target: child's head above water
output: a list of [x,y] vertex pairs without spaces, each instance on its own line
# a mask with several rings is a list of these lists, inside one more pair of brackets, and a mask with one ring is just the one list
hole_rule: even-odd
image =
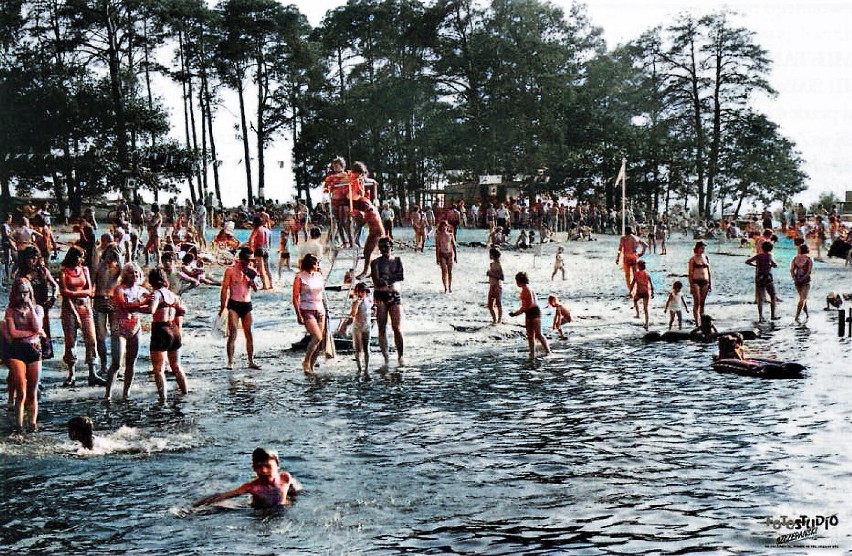
[[87,416],[76,416],[69,420],[68,425],[68,432],[69,438],[73,441],[79,441],[87,449],[91,450],[93,447],[93,421]]
[[277,451],[258,446],[252,453],[252,466],[255,467],[268,461],[274,460],[276,464],[280,464],[280,460]]

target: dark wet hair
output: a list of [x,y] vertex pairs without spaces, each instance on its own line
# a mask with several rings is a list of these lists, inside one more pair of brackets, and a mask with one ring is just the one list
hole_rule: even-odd
[[643,271],[646,267],[646,262],[641,260],[636,263],[638,268]]
[[706,246],[706,244],[702,241],[697,241],[694,246],[694,252],[698,250],[700,248],[705,248]]
[[630,235],[634,232],[633,231],[632,227],[628,226],[626,227],[625,228],[625,235]]
[[679,290],[683,288],[683,284],[682,282],[678,280],[673,283],[673,288],[677,290]]
[[515,277],[516,282],[520,284],[527,285],[529,284],[529,280],[528,276],[526,272],[518,272]]
[[764,241],[761,245],[761,249],[766,253],[768,253],[772,251],[774,247],[773,243],[770,241]]
[[803,244],[799,245],[799,253],[802,254],[808,254],[809,252],[809,248],[806,244],[802,243]]
[[313,227],[310,231],[310,237],[313,239],[318,239],[321,235],[321,229],[318,227]]
[[72,245],[67,252],[61,264],[62,267],[67,268],[72,268],[76,266],[85,256],[85,250],[77,245]]
[[183,256],[182,260],[184,264],[188,264],[192,262],[195,258],[195,257],[192,252],[188,252]]
[[261,226],[262,224],[262,220],[260,216],[254,216],[252,220],[252,224],[254,228]]
[[68,421],[68,430],[69,440],[81,442],[85,448],[91,450],[93,447],[93,421],[87,416],[76,416]]
[[245,262],[250,260],[253,255],[253,251],[247,247],[241,247],[239,250],[237,255],[239,260]]
[[252,466],[254,467],[264,463],[270,460],[275,460],[276,464],[280,464],[280,460],[277,451],[261,447],[257,447],[252,454]]
[[168,285],[168,281],[166,277],[165,272],[160,268],[154,268],[149,272],[148,281],[155,290]]
[[392,248],[392,239],[386,236],[382,236],[378,241],[378,246],[380,250],[383,246],[390,248]]
[[161,255],[161,263],[169,262],[173,262],[174,260],[174,255],[172,251],[164,251]]
[[489,251],[489,257],[492,259],[499,260],[501,256],[501,252],[499,248],[495,247],[491,247]]
[[309,271],[320,261],[313,253],[307,253],[301,260],[299,266],[300,270],[305,271]]

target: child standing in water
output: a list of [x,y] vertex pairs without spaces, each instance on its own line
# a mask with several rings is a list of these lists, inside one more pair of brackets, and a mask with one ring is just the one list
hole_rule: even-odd
[[492,324],[502,323],[502,282],[504,278],[503,270],[500,262],[501,252],[496,246],[489,249],[489,256],[491,260],[489,268],[486,274],[489,281],[489,288],[487,298],[487,306],[492,318]]
[[373,311],[373,304],[372,300],[369,296],[369,290],[365,283],[360,282],[355,285],[353,292],[356,296],[351,308],[350,317],[353,323],[352,334],[352,339],[356,362],[359,374],[362,372],[361,358],[363,354],[364,363],[363,370],[366,374],[369,368],[369,349],[371,322]]
[[276,451],[258,447],[252,452],[252,467],[257,477],[253,480],[229,491],[214,494],[201,499],[194,503],[194,507],[215,503],[244,494],[251,494],[251,507],[256,508],[271,508],[291,504],[291,497],[302,489],[301,484],[287,472],[279,469],[280,461]]
[[684,309],[689,310],[687,303],[683,296],[682,291],[683,285],[681,281],[674,281],[672,290],[669,293],[664,308],[664,312],[668,312],[669,316],[669,324],[668,329],[671,330],[676,317],[680,329],[682,329],[682,314]]
[[758,311],[759,321],[764,322],[763,309],[763,304],[767,293],[770,301],[771,320],[778,320],[776,313],[776,295],[772,270],[777,264],[772,257],[773,243],[767,240],[760,243],[761,252],[745,261],[745,264],[755,267],[755,293]]
[[529,358],[531,363],[535,364],[535,341],[538,340],[544,348],[545,355],[549,355],[550,351],[547,341],[542,334],[541,329],[541,311],[535,300],[535,295],[529,287],[529,278],[525,272],[518,272],[515,278],[517,286],[520,288],[519,295],[521,305],[517,310],[510,313],[513,317],[521,314],[525,314],[525,326],[529,349]]
[[555,308],[554,318],[552,325],[552,329],[556,330],[560,339],[566,339],[561,327],[563,323],[570,323],[572,319],[569,309],[565,305],[561,304],[556,296],[552,295],[548,297],[548,305]]
[[644,261],[637,261],[636,268],[630,288],[633,293],[634,308],[636,312],[636,318],[639,318],[639,313],[638,302],[642,300],[645,320],[644,327],[647,330],[649,326],[649,313],[648,309],[649,299],[654,296],[654,288],[649,276],[646,271],[646,265]]
[[563,256],[564,249],[560,246],[557,250],[555,257],[554,265],[554,269],[551,278],[552,281],[557,273],[561,271],[562,279],[565,280],[565,270]]

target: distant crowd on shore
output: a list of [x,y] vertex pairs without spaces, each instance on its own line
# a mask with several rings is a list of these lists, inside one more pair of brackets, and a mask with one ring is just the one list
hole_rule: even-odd
[[[387,324],[391,325],[399,368],[405,366],[402,330],[402,299],[395,285],[405,279],[401,261],[394,253],[393,227],[412,226],[415,240],[408,247],[423,253],[431,242],[445,294],[453,292],[453,266],[458,263],[458,230],[468,227],[485,228],[491,263],[486,271],[489,287],[486,302],[494,324],[502,323],[502,251],[528,248],[560,238],[593,240],[596,234],[617,232],[622,215],[589,203],[572,203],[544,197],[528,204],[512,199],[467,205],[462,199],[437,208],[434,204],[401,206],[395,195],[380,203],[376,184],[361,161],[347,169],[345,160],[336,157],[322,183],[328,198],[310,210],[304,202],[243,204],[229,211],[214,208],[210,194],[203,202],[179,204],[175,198],[146,208],[120,199],[108,213],[106,226],[99,223],[91,206],[72,221],[67,212],[59,218],[51,203],[22,205],[16,216],[8,215],[2,226],[2,282],[11,289],[2,330],[3,357],[9,369],[9,406],[14,408],[16,426],[22,429],[28,412],[30,428],[36,428],[41,361],[54,356],[49,314],[58,297],[67,376],[63,385],[75,387],[79,368],[75,343],[82,336],[87,385],[103,387],[108,400],[119,375],[123,378],[122,398],[128,397],[133,382],[143,314],[151,314],[150,358],[159,400],[166,400],[165,361],[174,374],[179,393],[186,394],[187,386],[180,359],[182,321],[187,309],[179,296],[188,289],[206,285],[219,288],[219,308],[227,368],[233,368],[237,330],[243,331],[249,368],[260,369],[254,358],[252,322],[252,291],[273,289],[272,229],[279,225],[277,278],[295,265],[292,300],[297,322],[306,328],[307,346],[301,369],[311,375],[319,355],[332,349],[333,337],[345,334],[350,324],[359,372],[369,369],[370,328],[376,319],[384,371],[390,363]],[[776,230],[795,239],[798,251],[789,269],[799,295],[795,319],[808,315],[807,299],[813,262],[808,253],[815,248],[818,259],[828,239],[849,240],[836,210],[809,216],[800,205],[782,213],[779,227],[768,210],[738,225],[732,218],[696,224],[681,213],[656,215],[628,212],[623,217],[630,226],[620,240],[616,263],[621,266],[637,318],[643,310],[645,328],[649,326],[648,305],[655,293],[643,255],[649,251],[666,255],[666,241],[675,230],[700,238],[687,265],[687,283],[674,282],[667,296],[664,310],[669,314],[669,327],[682,327],[683,311],[690,310],[684,294],[691,293],[693,322],[699,327],[706,316],[705,303],[712,286],[710,263],[705,251],[709,241],[732,239],[755,249],[747,264],[754,266],[759,318],[763,320],[763,304],[769,302],[771,320],[776,318],[772,249]],[[326,252],[353,248],[364,266],[346,273],[345,283],[351,303],[336,330],[332,331],[325,292],[329,269],[321,269]],[[515,275],[521,305],[509,315],[524,315],[531,361],[535,362],[535,344],[550,349],[540,329],[541,312],[526,273]],[[552,327],[561,338],[571,310],[551,294],[546,303],[555,310]],[[66,245],[58,241],[51,227],[58,218],[78,236]],[[557,248],[551,278],[565,277],[564,249]],[[251,227],[247,241],[240,241],[234,232],[239,225]],[[226,267],[220,278],[209,271],[209,264]],[[58,273],[51,273],[49,263],[62,255]],[[210,225],[216,230],[211,242],[205,236]]]

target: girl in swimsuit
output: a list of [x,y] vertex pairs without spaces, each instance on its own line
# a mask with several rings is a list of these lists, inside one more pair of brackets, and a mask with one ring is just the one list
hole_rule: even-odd
[[549,355],[550,351],[549,346],[541,331],[541,312],[540,307],[536,304],[535,295],[529,287],[529,278],[525,272],[518,272],[515,277],[517,286],[520,288],[519,296],[521,305],[517,310],[510,313],[512,317],[522,314],[525,314],[525,326],[529,349],[529,358],[531,363],[535,364],[535,341],[538,340],[544,348],[545,355]]
[[112,386],[122,360],[122,351],[125,365],[123,391],[123,399],[127,399],[134,377],[139,345],[139,335],[141,327],[141,320],[136,314],[149,311],[150,292],[139,284],[143,274],[136,263],[127,263],[122,267],[120,284],[114,290],[112,298],[114,306],[114,312],[111,329],[111,354],[112,360],[108,373],[105,394],[105,399],[110,400]]
[[312,374],[318,356],[321,350],[321,342],[323,337],[325,324],[325,304],[323,298],[325,283],[317,257],[308,252],[302,259],[300,263],[300,271],[294,279],[292,293],[292,300],[298,323],[304,326],[310,338],[302,364],[303,371],[307,374]]
[[809,255],[809,247],[803,243],[798,249],[798,254],[791,260],[790,273],[799,297],[794,321],[798,322],[800,317],[800,313],[804,310],[806,320],[809,318],[807,306],[807,298],[810,290],[811,276],[813,261]]
[[175,377],[178,388],[182,394],[186,394],[187,390],[185,374],[180,366],[181,328],[181,319],[185,311],[179,298],[169,288],[169,284],[162,269],[156,268],[149,273],[148,280],[154,290],[151,296],[150,305],[152,316],[152,321],[150,347],[150,355],[155,383],[157,387],[160,402],[166,402],[166,384],[164,368],[165,357],[168,358],[169,365]]
[[705,249],[705,244],[701,241],[697,241],[693,251],[693,255],[688,262],[688,270],[687,274],[691,292],[693,299],[693,314],[696,327],[700,325],[701,317],[705,312],[705,304],[706,298],[712,287],[711,273],[708,259],[704,253]]
[[60,292],[62,296],[62,303],[60,317],[64,338],[65,351],[63,360],[68,367],[68,376],[62,386],[73,386],[75,382],[75,372],[76,356],[74,352],[78,328],[82,333],[85,345],[85,360],[89,370],[88,381],[90,386],[105,386],[105,380],[94,372],[94,363],[96,350],[95,329],[92,306],[92,297],[94,289],[88,268],[82,266],[85,254],[81,247],[71,246],[63,259],[60,277]]
[[33,290],[29,280],[18,278],[13,282],[9,297],[9,304],[5,312],[4,327],[3,333],[9,342],[6,352],[6,363],[9,369],[8,382],[10,400],[15,399],[14,407],[17,430],[23,430],[25,409],[29,410],[29,424],[33,432],[37,430],[38,401],[36,392],[41,368],[41,337],[46,337],[43,327],[43,309],[33,300]]

